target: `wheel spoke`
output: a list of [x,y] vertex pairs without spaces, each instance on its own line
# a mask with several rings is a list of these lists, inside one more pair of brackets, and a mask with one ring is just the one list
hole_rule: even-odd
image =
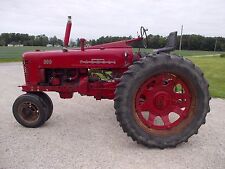
[[165,75],[164,81],[167,81],[167,83],[168,84],[164,85],[164,89],[169,92],[174,93],[174,87],[177,85],[178,81],[177,77],[175,76],[173,76],[169,74],[168,73],[166,77]]
[[182,118],[184,118],[188,115],[187,114],[185,110],[181,110],[181,107],[175,106],[172,107],[174,108],[170,111],[173,112],[179,115],[181,119]]
[[182,99],[186,99],[190,97],[186,94],[184,93],[183,93],[174,93],[174,99],[177,100]]
[[151,92],[153,91],[146,88],[147,89],[143,90],[143,94],[147,99],[151,98],[153,93]]
[[180,101],[180,100],[175,104],[181,108],[182,108],[186,107],[184,108],[188,107],[189,103],[188,101],[187,103],[187,100]]
[[165,87],[171,91],[173,91],[175,85],[176,85],[174,81],[173,80],[169,80],[167,85]]
[[151,101],[152,93],[150,90],[146,89],[145,88],[141,95],[143,97],[139,97],[138,107],[137,107],[139,111],[146,111],[150,110],[151,105]]
[[186,108],[189,107],[190,103],[190,99],[189,95],[188,95],[184,93],[176,93],[174,94],[173,103],[172,101],[173,105],[178,106],[181,108],[185,108],[184,107]]
[[150,113],[149,114],[148,123],[149,127],[150,127],[154,125],[154,121],[156,117],[154,114]]
[[164,122],[164,126],[169,126],[171,123],[169,119],[169,116],[167,115],[163,116],[161,116],[162,121]]
[[183,112],[180,107],[176,106],[174,106],[172,112],[174,112],[180,116],[184,115],[183,114]]
[[146,100],[145,102],[139,105],[138,106],[138,110],[141,111],[146,111],[150,108],[149,107]]
[[160,75],[154,78],[155,84],[153,85],[159,87],[163,86],[163,82],[162,84],[164,77],[164,75]]

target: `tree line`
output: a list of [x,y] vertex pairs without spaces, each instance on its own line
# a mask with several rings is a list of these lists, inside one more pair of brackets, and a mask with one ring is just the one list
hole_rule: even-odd
[[[217,51],[225,51],[225,38],[221,37],[206,37],[199,35],[191,34],[193,35],[183,35],[182,38],[182,49],[185,50],[199,50],[212,51],[216,48]],[[148,44],[148,48],[152,48],[155,49],[164,47],[166,44],[167,37],[165,37],[158,35],[148,35],[148,39],[149,43]],[[90,45],[96,45],[105,43],[109,42],[113,42],[119,40],[125,39],[129,39],[133,38],[131,36],[127,37],[121,37],[103,36],[95,40],[91,40],[89,41]],[[179,49],[180,37],[179,35],[177,38],[177,44],[176,48]],[[136,47],[140,47],[140,44],[135,44],[132,46]]]
[[63,41],[62,40],[57,38],[56,36],[52,37],[47,37],[47,36],[43,34],[44,35],[37,35],[37,36],[25,34],[17,33],[2,33],[0,36],[0,46],[8,46],[9,44],[14,45],[34,46],[46,46],[47,44],[51,44],[52,46],[56,46],[60,45],[61,46],[63,45]]
[[[6,46],[9,44],[15,45],[20,44],[26,46],[47,46],[45,45],[50,44],[53,46],[61,46],[63,45],[63,41],[55,36],[53,37],[48,37],[45,35],[37,35],[37,36],[25,34],[15,33],[2,33],[0,36],[0,46]],[[225,51],[225,38],[221,37],[207,37],[199,35],[191,34],[193,35],[183,35],[182,40],[182,49],[187,50],[201,50],[212,51],[216,48],[217,51]],[[113,36],[103,36],[101,37],[96,39],[92,39],[86,42],[89,45],[96,45],[111,42],[127,39],[132,39],[132,36],[125,37]],[[166,43],[166,37],[158,35],[148,35],[149,42],[149,46],[147,47],[154,49],[164,47]],[[79,39],[74,40],[76,41],[71,40],[70,42],[70,46],[79,46]],[[179,48],[180,36],[178,36],[177,39],[177,49]],[[140,47],[140,44],[134,44],[133,47]]]

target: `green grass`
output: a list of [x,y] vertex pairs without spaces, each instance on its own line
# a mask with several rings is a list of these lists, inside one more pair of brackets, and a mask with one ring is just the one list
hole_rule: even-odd
[[[210,86],[210,92],[213,97],[216,97],[225,98],[225,57],[213,56],[208,56],[210,55],[225,54],[225,52],[200,51],[192,51],[182,50],[181,53],[178,51],[174,51],[173,53],[187,57],[190,59],[203,70],[204,73],[206,78],[209,82]],[[47,47],[35,47],[31,46],[33,47],[0,47],[0,62],[14,62],[21,61],[21,57],[24,52],[29,51],[34,51],[35,49],[46,50],[52,50],[57,48]],[[152,49],[141,49],[142,52],[152,52]],[[138,49],[134,49],[134,53],[138,51]]]
[[21,60],[21,58],[19,57],[15,57],[17,58],[11,57],[13,58],[0,58],[0,63],[11,62],[20,62]]
[[183,50],[181,51],[177,50],[173,52],[174,54],[183,56],[187,57],[192,56],[196,56],[211,55],[217,55],[222,53],[224,52],[220,52],[208,51],[197,51]]
[[210,91],[211,96],[215,97],[224,98],[225,98],[225,58],[217,57],[213,56],[215,57],[189,57],[189,59],[193,61],[195,64],[199,66],[204,73],[205,77],[208,81],[210,85],[209,89]]
[[1,45],[0,50],[0,60],[1,62],[2,58],[12,58],[13,61],[16,58],[21,58],[22,54],[25,52],[29,51],[33,51],[37,49],[42,50],[51,50],[56,49],[58,48],[50,47],[34,46],[17,47],[2,47]]

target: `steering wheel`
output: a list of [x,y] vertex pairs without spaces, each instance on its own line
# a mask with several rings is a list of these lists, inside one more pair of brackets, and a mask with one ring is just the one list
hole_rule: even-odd
[[143,38],[143,42],[144,48],[147,48],[148,46],[148,38],[147,33],[148,29],[145,29],[142,25],[140,29],[141,38]]

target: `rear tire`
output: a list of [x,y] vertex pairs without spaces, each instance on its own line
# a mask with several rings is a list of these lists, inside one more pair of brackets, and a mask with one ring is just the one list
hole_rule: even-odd
[[16,99],[13,105],[13,114],[18,123],[26,127],[33,128],[39,127],[44,124],[46,117],[46,112],[44,108],[44,106],[40,97],[40,96],[34,94],[28,93],[20,96]]
[[[135,141],[148,147],[157,147],[162,149],[168,147],[175,147],[177,144],[188,141],[188,138],[197,133],[201,125],[205,123],[206,114],[210,111],[209,104],[210,97],[208,90],[208,82],[204,79],[202,71],[190,61],[181,57],[161,53],[157,55],[149,56],[142,60],[137,62],[130,66],[128,71],[124,73],[119,84],[115,92],[114,107],[116,110],[116,115],[121,127],[123,128],[123,131]],[[168,118],[173,111],[179,116],[178,119],[173,122]],[[156,117],[161,119],[161,124],[156,124]],[[177,84],[179,84],[181,89],[177,88]],[[146,119],[143,115],[147,112]]]

